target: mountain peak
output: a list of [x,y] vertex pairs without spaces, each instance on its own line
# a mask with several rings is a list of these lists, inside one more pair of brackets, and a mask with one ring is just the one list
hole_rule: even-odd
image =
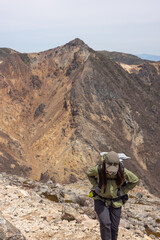
[[81,45],[81,46],[86,45],[81,39],[77,38],[75,38],[75,39],[67,43],[66,45],[76,46]]

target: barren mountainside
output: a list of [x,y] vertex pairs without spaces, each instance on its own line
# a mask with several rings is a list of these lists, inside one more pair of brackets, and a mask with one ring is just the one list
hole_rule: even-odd
[[159,117],[160,113],[160,64],[147,61],[143,61],[139,64],[127,64],[123,62],[112,60],[100,52],[94,51],[78,38],[65,45],[39,53],[22,54],[12,50],[1,49],[0,55],[0,160],[1,172],[11,173],[36,179],[46,180],[51,179],[56,182],[67,183],[86,178],[86,170],[98,162],[99,152],[113,150],[119,152],[123,152],[132,157],[125,162],[125,166],[143,179],[152,192],[158,194],[160,191],[159,187],[160,177],[159,173],[160,165],[159,143],[160,137]]

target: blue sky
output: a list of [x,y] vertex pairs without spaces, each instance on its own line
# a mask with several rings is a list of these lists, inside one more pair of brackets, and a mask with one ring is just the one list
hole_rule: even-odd
[[146,54],[160,55],[160,0],[136,0],[132,1],[126,0],[0,0],[0,47],[8,47],[21,52],[38,52],[62,45],[72,40],[77,37],[81,39],[88,45],[95,50],[100,50],[117,51],[135,54],[148,53]]

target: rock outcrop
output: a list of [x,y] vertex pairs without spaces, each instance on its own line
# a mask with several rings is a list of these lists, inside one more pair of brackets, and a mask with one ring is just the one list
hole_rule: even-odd
[[159,125],[160,107],[159,94],[160,82],[159,63],[155,64],[148,62],[142,62],[135,68],[129,65],[133,69],[129,71],[118,63],[113,61],[102,54],[91,49],[80,39],[75,39],[65,45],[39,53],[24,54],[13,51],[3,51],[0,63],[0,157],[1,171],[44,181],[51,179],[55,182],[64,183],[74,182],[86,178],[85,171],[96,163],[99,156],[99,152],[113,150],[126,153],[132,159],[126,161],[125,165],[143,179],[152,192],[158,194],[160,177],[159,172],[160,165],[159,156],[159,142],[160,130]]

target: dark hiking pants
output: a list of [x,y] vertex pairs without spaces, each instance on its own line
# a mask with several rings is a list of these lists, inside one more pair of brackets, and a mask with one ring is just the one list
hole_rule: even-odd
[[95,200],[94,203],[95,210],[98,216],[100,222],[100,226],[101,238],[103,240],[117,240],[118,234],[118,228],[120,220],[121,212],[121,207],[119,208],[114,208],[111,206],[106,206],[104,202],[100,200]]

